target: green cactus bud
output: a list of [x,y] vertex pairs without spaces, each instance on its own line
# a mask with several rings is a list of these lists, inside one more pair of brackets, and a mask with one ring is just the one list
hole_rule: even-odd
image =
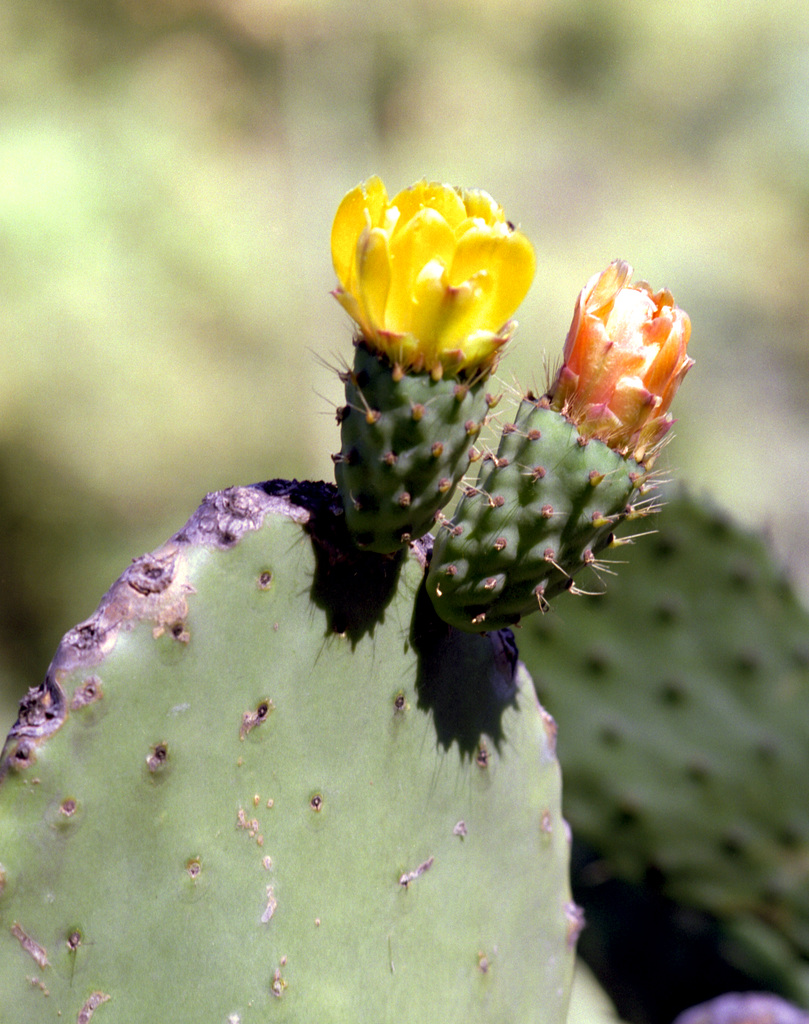
[[628,517],[643,515],[648,508],[648,476],[642,465],[616,452],[599,440],[586,440],[565,417],[549,408],[547,401],[527,397],[521,404],[514,422],[505,426],[497,453],[482,462],[477,483],[466,491],[451,522],[443,525],[436,537],[427,583],[436,611],[447,622],[464,630],[485,631],[513,624],[532,611],[544,610],[553,596],[572,587],[574,576],[585,567],[596,563],[601,552],[613,542],[613,530]]
[[482,379],[472,384],[446,378],[437,380],[427,373],[401,375],[382,357],[374,355],[363,345],[356,346],[354,368],[343,375],[346,391],[346,406],[340,410],[342,452],[334,457],[336,481],[343,499],[347,524],[357,546],[374,552],[392,553],[427,533],[433,526],[438,512],[448,503],[469,464],[469,452],[483,425],[491,402]]

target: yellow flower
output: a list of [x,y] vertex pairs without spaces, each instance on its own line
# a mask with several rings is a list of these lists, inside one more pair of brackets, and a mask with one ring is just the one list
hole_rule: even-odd
[[389,200],[383,182],[376,175],[346,194],[335,216],[331,238],[332,258],[340,286],[333,293],[360,328],[360,339],[374,351],[384,354],[396,368],[428,371],[439,378],[443,373],[477,375],[492,371],[500,350],[516,328],[510,319],[527,292],[534,275],[535,259],[531,243],[505,219],[503,211],[486,192],[462,190],[438,183],[421,181]]
[[640,460],[661,441],[673,422],[667,412],[677,389],[694,361],[685,354],[691,331],[689,316],[675,305],[671,293],[665,289],[653,293],[647,283],[629,284],[633,269],[627,262],[616,260],[602,273],[594,275],[579,295],[564,352],[564,363],[550,391],[552,406],[572,419],[583,436],[601,439],[616,450]]

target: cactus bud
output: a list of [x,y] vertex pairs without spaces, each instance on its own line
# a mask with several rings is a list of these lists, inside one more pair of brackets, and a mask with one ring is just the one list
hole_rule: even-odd
[[671,294],[666,288],[654,293],[646,283],[629,284],[633,269],[626,261],[616,260],[600,273],[593,276],[579,295],[564,351],[564,362],[550,390],[551,406],[574,422],[582,436],[600,439],[619,452],[640,461],[660,443],[673,422],[667,411],[684,375],[695,362],[685,354],[691,330],[689,316],[675,305]]
[[338,209],[331,234],[332,258],[340,285],[332,292],[360,328],[360,340],[374,353],[383,355],[400,369],[429,372],[436,378],[449,375],[487,376],[495,366],[499,352],[516,327],[511,318],[528,290],[534,275],[535,259],[531,243],[506,220],[503,211],[485,191],[463,190],[432,182],[420,181],[389,200],[383,183],[376,175],[346,194]]

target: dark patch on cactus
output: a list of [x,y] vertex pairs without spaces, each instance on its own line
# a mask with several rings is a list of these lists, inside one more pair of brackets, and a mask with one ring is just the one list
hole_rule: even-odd
[[96,1009],[102,1004],[107,1002],[111,999],[111,995],[98,991],[91,994],[84,1004],[77,1018],[77,1024],[88,1024],[93,1016]]
[[180,620],[170,623],[169,631],[172,638],[181,643],[186,644],[190,641],[190,634],[184,621]]
[[310,593],[312,601],[326,612],[328,625],[327,634],[346,635],[354,645],[367,633],[372,633],[376,625],[384,620],[384,612],[396,591],[402,559],[401,550],[385,557],[358,549],[348,531],[343,508],[335,486],[318,482],[270,481],[260,485],[268,495],[286,497],[310,514],[304,528],[312,539],[317,562]]
[[160,742],[153,745],[146,759],[146,764],[149,772],[154,773],[162,771],[167,765],[169,754],[167,744]]
[[98,676],[92,675],[86,679],[74,692],[70,707],[74,711],[94,703],[103,698],[103,689],[101,681]]
[[131,566],[125,571],[124,576],[128,585],[143,595],[162,593],[170,584],[174,575],[174,562],[175,556],[173,552],[169,552],[162,558],[151,554],[147,554],[135,560]]
[[333,633],[347,636],[354,645],[367,634],[372,634],[376,625],[384,620],[384,612],[396,591],[401,565],[401,552],[387,558],[359,550],[349,541],[340,549],[334,543],[334,537],[330,535],[329,543],[323,544],[316,524],[312,524],[310,531],[314,541],[317,561],[311,592],[312,601],[327,613],[327,634]]
[[62,724],[66,715],[66,697],[53,672],[49,671],[41,685],[30,689],[21,702],[18,717],[7,738],[0,757],[0,782],[8,768],[18,771],[26,769],[36,761],[36,745],[55,732]]
[[58,728],[66,712],[66,704],[64,692],[52,674],[48,673],[41,687],[30,689],[21,702],[17,720],[11,734],[40,737],[46,736]]
[[197,512],[175,538],[178,542],[211,545],[226,548],[235,545],[246,532],[260,528],[269,505],[262,497],[261,491],[254,487],[232,487],[223,491],[208,494]]
[[254,710],[243,712],[239,735],[242,740],[257,726],[264,722],[274,708],[273,702],[268,699],[263,699],[258,704]]
[[12,935],[18,941],[25,952],[43,969],[49,965],[49,961],[46,949],[28,935],[22,927],[15,921],[10,929]]

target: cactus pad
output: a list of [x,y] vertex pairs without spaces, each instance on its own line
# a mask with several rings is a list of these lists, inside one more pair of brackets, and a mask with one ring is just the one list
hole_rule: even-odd
[[364,554],[348,544],[333,488],[278,483],[212,494],[183,530],[157,551],[135,561],[104,598],[95,616],[65,636],[42,686],[29,692],[3,753],[0,810],[0,988],[16,1024],[74,1021],[113,1024],[166,1020],[173,1024],[277,1022],[497,1022],[508,1020],[555,1024],[564,1018],[578,917],[570,902],[553,721],[541,710],[507,633],[482,638],[452,631],[437,620],[422,589],[424,555],[417,545],[393,559]]
[[647,475],[641,465],[616,453],[600,440],[584,441],[572,423],[542,402],[527,398],[521,403],[515,422],[505,427],[497,453],[483,462],[476,486],[468,488],[451,522],[443,524],[436,538],[427,585],[438,615],[460,629],[484,631],[514,624],[525,614],[546,608],[549,600],[572,585],[574,575],[594,561],[613,538],[613,529],[628,516],[642,514],[642,505],[631,503],[643,493]]
[[483,379],[471,384],[453,379],[436,380],[428,373],[399,373],[385,360],[357,344],[353,369],[342,374],[346,391],[346,404],[340,411],[342,450],[335,458],[335,478],[343,499],[348,527],[357,545],[371,551],[390,553],[427,533],[433,526],[438,511],[446,505],[469,464],[469,450],[481,430],[489,407]]

